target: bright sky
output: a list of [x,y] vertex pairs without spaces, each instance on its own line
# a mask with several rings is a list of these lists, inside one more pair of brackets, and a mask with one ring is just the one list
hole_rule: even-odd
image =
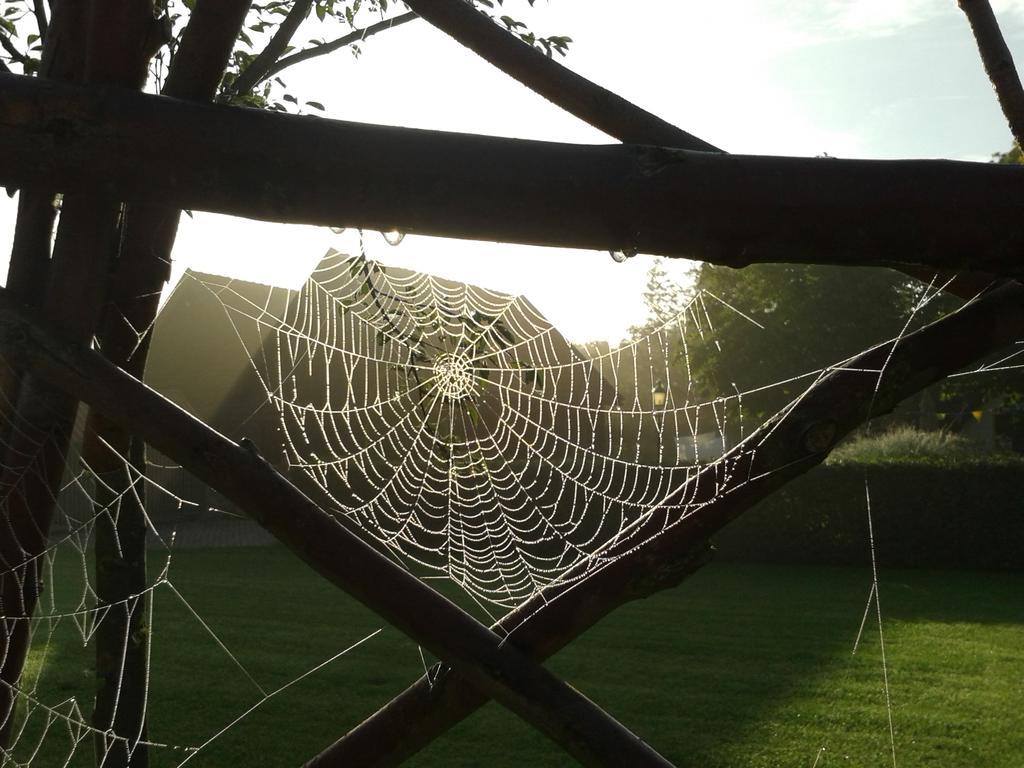
[[[985,161],[992,152],[1008,149],[1012,141],[980,62],[965,19],[953,0],[732,0],[718,3],[678,0],[540,0],[532,13],[521,0],[509,0],[507,11],[543,34],[569,34],[574,40],[564,64],[687,130],[732,152],[872,158],[944,157]],[[285,75],[293,94],[326,104],[328,116],[349,120],[570,142],[601,143],[610,140],[520,86],[423,22],[416,21],[368,40],[359,60],[344,51],[300,65]],[[645,316],[641,293],[653,259],[640,255],[620,265],[605,253],[409,237],[398,247],[388,246],[378,234],[366,234],[369,258],[528,297],[570,340],[619,339]],[[353,233],[338,236],[325,229],[260,223],[196,212],[194,219],[183,218],[175,252],[175,280],[186,267],[297,288],[328,247],[350,250],[356,246]],[[1018,64],[1024,64],[1024,0],[997,0],[993,3]],[[0,201],[0,234],[13,232],[13,202]],[[689,264],[676,261],[669,266],[682,278]]]

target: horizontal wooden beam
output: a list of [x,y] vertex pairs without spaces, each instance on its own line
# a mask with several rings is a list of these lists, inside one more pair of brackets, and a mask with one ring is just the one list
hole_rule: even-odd
[[734,266],[767,261],[899,266],[909,264],[1019,276],[1024,252],[1024,168],[952,161],[873,161],[728,155],[635,145],[583,146],[377,126],[223,106],[193,104],[113,89],[90,89],[0,73],[0,184],[12,187],[45,185],[57,191],[102,191],[123,199],[274,221],[356,227],[485,240],[681,256]]
[[651,766],[671,768],[671,764],[579,692],[515,649],[502,645],[502,639],[462,610],[347,530],[339,520],[322,510],[258,455],[254,448],[232,442],[88,348],[63,343],[38,318],[19,306],[5,289],[0,289],[0,349],[9,362],[84,402],[132,434],[146,441],[236,504],[324,578],[337,585],[429,651],[458,669],[476,686],[526,720],[587,766]]

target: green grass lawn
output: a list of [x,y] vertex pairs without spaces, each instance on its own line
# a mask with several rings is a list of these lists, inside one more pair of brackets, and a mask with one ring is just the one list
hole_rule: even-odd
[[[673,591],[624,607],[553,660],[551,668],[588,694],[680,766],[812,766],[823,747],[817,766],[891,766],[877,627],[870,619],[858,654],[850,654],[870,587],[870,570],[712,565]],[[1024,576],[966,572],[881,572],[881,595],[899,766],[1018,768],[1024,763]],[[272,691],[381,626],[379,621],[278,548],[177,551],[170,570],[170,580],[262,689]],[[417,648],[387,627],[376,637],[272,698],[207,746],[188,764],[194,766],[297,766],[411,682],[423,670]],[[263,697],[167,586],[156,591],[153,637],[150,739],[173,744],[201,745]],[[562,766],[574,763],[516,719],[492,703],[409,764],[417,766]],[[88,715],[93,652],[67,618],[54,630],[39,688],[39,698],[52,705],[75,695]],[[70,731],[58,721],[48,733],[36,765],[62,765]],[[58,563],[56,590],[63,601],[81,561],[72,556]],[[181,751],[154,750],[154,766],[175,765],[186,756]],[[84,741],[71,765],[91,765],[91,750]],[[36,712],[29,721],[29,734],[37,733],[44,719]]]

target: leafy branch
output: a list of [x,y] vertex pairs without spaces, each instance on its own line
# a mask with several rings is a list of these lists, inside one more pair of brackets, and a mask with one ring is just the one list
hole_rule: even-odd
[[358,43],[377,33],[391,29],[418,18],[414,12],[408,12],[397,16],[383,20],[362,29],[358,29],[332,41],[319,43],[314,46],[284,57],[271,66],[263,79],[271,77],[288,67],[298,63],[331,53],[344,47]]
[[14,44],[11,38],[16,34],[16,29],[13,22],[7,18],[0,17],[0,45],[9,55],[12,60],[21,64],[25,68],[26,73],[34,69],[34,61],[28,56],[20,51]]
[[[538,36],[529,30],[526,24],[504,14],[497,17],[485,12],[480,12],[502,26],[514,36],[524,43],[543,52],[550,58],[556,53],[561,56],[565,56],[568,52],[568,46],[573,41],[571,37],[563,35],[556,35],[544,37]],[[495,6],[495,0],[475,0],[480,5],[494,10]],[[503,8],[504,0],[496,0],[498,6]],[[528,0],[530,7],[535,6],[535,0]]]
[[248,94],[255,86],[267,77],[270,69],[287,50],[292,38],[313,7],[313,0],[296,0],[278,28],[262,51],[248,62],[231,84],[232,91],[238,95]]

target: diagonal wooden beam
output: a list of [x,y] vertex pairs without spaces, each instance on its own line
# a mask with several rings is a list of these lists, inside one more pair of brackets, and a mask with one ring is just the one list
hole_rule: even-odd
[[948,161],[867,161],[722,155],[635,145],[583,146],[375,126],[221,106],[192,104],[113,89],[87,89],[0,73],[0,184],[19,186],[45,181],[62,192],[99,189],[123,199],[279,221],[373,228],[445,236],[682,256],[736,267],[760,261],[881,265],[918,264],[936,268],[968,269],[1018,276],[1024,251],[1024,168]]
[[[708,560],[708,538],[752,505],[821,462],[841,438],[870,419],[888,413],[902,399],[1024,337],[1024,286],[1009,280],[957,312],[897,341],[868,350],[828,373],[798,398],[793,406],[765,424],[733,450],[680,488],[667,503],[687,506],[686,515],[654,514],[642,527],[599,557],[608,562],[580,584],[568,573],[565,582],[526,602],[495,625],[495,630],[508,636],[508,643],[539,660],[549,657],[622,604],[674,586]],[[307,768],[339,768],[350,764],[376,768],[398,765],[484,704],[487,699],[456,671],[438,666],[365,721],[307,764]]]
[[37,318],[17,305],[5,290],[0,290],[0,350],[17,364],[47,383],[82,401],[153,446],[238,505],[319,574],[340,587],[425,648],[463,672],[472,684],[522,717],[586,766],[645,766],[670,767],[670,763],[580,693],[510,646],[503,645],[500,637],[347,530],[338,520],[326,513],[262,459],[252,447],[235,444],[86,347],[63,343]]
[[417,15],[503,72],[566,111],[601,131],[625,143],[646,144],[717,153],[721,150],[708,142],[685,131],[608,90],[584,78],[510,33],[472,5],[461,0],[411,0],[406,3]]

